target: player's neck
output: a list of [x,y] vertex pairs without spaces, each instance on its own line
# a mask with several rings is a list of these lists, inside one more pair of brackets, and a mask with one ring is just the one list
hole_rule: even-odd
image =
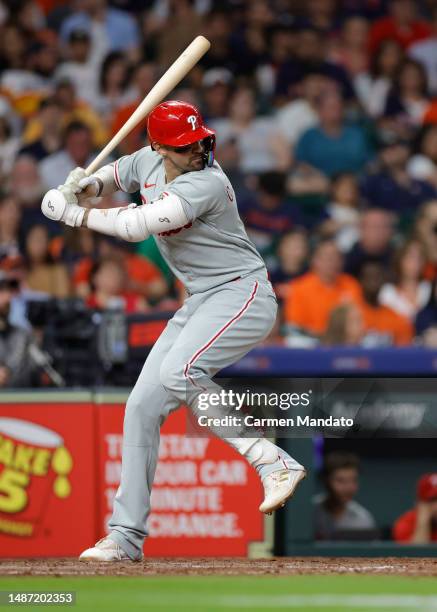
[[165,181],[167,183],[171,182],[179,176],[183,174],[184,170],[175,165],[173,161],[168,159],[164,159]]

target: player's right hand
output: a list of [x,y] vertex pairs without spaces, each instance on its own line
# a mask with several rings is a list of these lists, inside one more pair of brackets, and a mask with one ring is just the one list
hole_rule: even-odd
[[86,191],[87,195],[91,197],[97,197],[101,188],[98,178],[93,175],[83,177],[78,183],[79,191]]
[[74,193],[78,193],[81,191],[81,187],[79,185],[79,181],[87,176],[85,171],[82,167],[77,167],[70,172],[64,184],[65,186],[70,188]]

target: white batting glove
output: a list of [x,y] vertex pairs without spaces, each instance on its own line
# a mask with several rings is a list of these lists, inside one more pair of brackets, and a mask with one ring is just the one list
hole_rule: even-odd
[[70,187],[74,193],[78,193],[81,191],[81,187],[79,185],[79,181],[87,176],[85,171],[82,167],[77,167],[72,171],[70,172],[64,184],[66,186]]
[[101,182],[96,176],[92,175],[83,178],[79,180],[78,185],[81,192],[86,190],[90,197],[97,197],[101,191],[103,186]]
[[50,189],[45,195],[42,202],[41,209],[44,215],[48,218],[55,221],[60,221],[72,227],[78,227],[82,225],[83,218],[85,213],[85,209],[70,200],[70,203],[67,199],[64,192],[66,187],[62,185],[63,189]]

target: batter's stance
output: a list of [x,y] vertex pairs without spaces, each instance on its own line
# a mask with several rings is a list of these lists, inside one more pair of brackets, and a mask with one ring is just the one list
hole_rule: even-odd
[[[82,553],[79,559],[101,561],[141,560],[150,505],[150,495],[156,468],[161,425],[169,413],[186,401],[195,412],[199,393],[219,388],[211,379],[219,370],[236,362],[268,335],[275,321],[277,302],[262,259],[248,238],[238,213],[234,189],[214,158],[215,134],[205,126],[197,108],[184,102],[168,101],[158,105],[149,115],[147,125],[151,145],[103,167],[88,178],[80,167],[71,172],[65,184],[45,195],[41,208],[47,217],[74,227],[82,226],[132,242],[142,241],[153,234],[163,256],[187,290],[188,298],[170,321],[151,351],[127,402],[125,414],[121,480],[109,525],[110,534]],[[265,438],[225,438],[257,471],[263,483],[265,497],[259,509],[267,514],[282,506],[305,476],[304,468],[281,449]],[[77,204],[79,199],[104,195],[119,190],[131,193],[140,190],[143,204],[109,209],[86,209]]]

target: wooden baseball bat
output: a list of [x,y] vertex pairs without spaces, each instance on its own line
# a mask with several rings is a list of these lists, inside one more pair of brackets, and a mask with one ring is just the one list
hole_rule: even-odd
[[168,69],[145,97],[126,122],[85,170],[88,176],[96,171],[102,162],[129,133],[150,113],[153,108],[163,100],[179,83],[188,73],[208,50],[211,46],[209,41],[203,36],[197,36]]

